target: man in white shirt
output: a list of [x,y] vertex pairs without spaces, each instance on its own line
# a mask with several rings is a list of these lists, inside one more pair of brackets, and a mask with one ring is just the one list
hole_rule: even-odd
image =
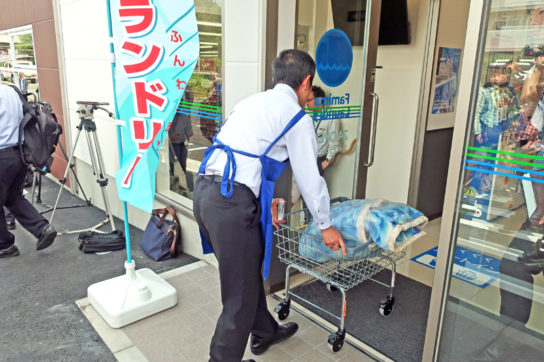
[[275,87],[271,90],[251,96],[239,102],[231,112],[220,131],[214,144],[206,151],[194,192],[194,214],[202,235],[205,252],[212,249],[218,260],[223,308],[210,347],[210,361],[240,361],[251,332],[251,351],[259,356],[271,345],[287,339],[298,330],[296,323],[289,323],[280,326],[268,311],[261,273],[263,254],[265,278],[269,270],[271,250],[271,219],[277,222],[277,199],[272,202],[273,183],[282,169],[283,161],[289,160],[303,197],[315,221],[322,231],[323,242],[333,250],[345,249],[341,236],[331,225],[329,214],[330,199],[325,181],[319,174],[317,166],[317,146],[312,119],[300,109],[311,96],[312,79],[315,73],[315,63],[307,53],[297,50],[284,50],[272,64]]

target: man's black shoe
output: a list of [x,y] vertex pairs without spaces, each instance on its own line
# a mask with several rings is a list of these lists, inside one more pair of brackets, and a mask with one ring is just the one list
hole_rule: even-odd
[[279,325],[276,334],[272,337],[266,340],[258,336],[253,335],[251,339],[251,352],[256,355],[259,355],[263,353],[272,345],[286,340],[295,334],[298,329],[298,325],[294,322],[290,322],[283,325]]
[[11,246],[5,249],[1,249],[0,252],[0,258],[4,258],[13,257],[20,255],[20,253],[18,249],[15,245],[11,245]]
[[12,230],[16,229],[16,225],[15,221],[14,221],[7,223],[7,228],[8,230]]
[[57,235],[57,231],[50,225],[47,225],[43,230],[38,240],[36,250],[40,250],[44,249],[48,247],[52,244],[55,239]]
[[518,257],[518,261],[528,266],[538,266],[544,264],[544,248],[543,239],[538,239],[533,250],[527,251],[522,255]]

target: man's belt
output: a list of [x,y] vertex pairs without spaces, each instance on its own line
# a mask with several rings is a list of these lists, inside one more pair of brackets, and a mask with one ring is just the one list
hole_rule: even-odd
[[5,152],[18,150],[20,148],[17,146],[11,146],[13,147],[9,147],[0,149],[0,153]]
[[[221,183],[222,181],[222,175],[199,175],[199,177],[210,182]],[[233,185],[247,187],[247,186],[241,183],[234,181],[233,180]]]

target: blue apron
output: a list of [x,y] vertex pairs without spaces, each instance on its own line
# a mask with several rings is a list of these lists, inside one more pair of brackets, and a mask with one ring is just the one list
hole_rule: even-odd
[[[269,273],[273,242],[273,228],[271,210],[271,205],[275,186],[275,182],[283,172],[288,163],[288,160],[281,162],[267,156],[267,154],[277,141],[287,133],[305,114],[304,110],[300,110],[291,120],[280,134],[268,147],[262,155],[257,155],[234,149],[224,144],[214,136],[214,143],[204,152],[204,157],[199,170],[199,174],[205,174],[206,165],[214,151],[217,149],[223,150],[227,155],[227,159],[223,173],[221,184],[221,192],[224,197],[231,198],[233,191],[233,184],[236,173],[236,163],[233,153],[237,153],[245,156],[259,159],[262,167],[261,176],[261,183],[259,200],[261,207],[261,233],[264,250],[263,271],[264,279],[267,279]],[[204,255],[213,252],[208,242],[200,231]]]

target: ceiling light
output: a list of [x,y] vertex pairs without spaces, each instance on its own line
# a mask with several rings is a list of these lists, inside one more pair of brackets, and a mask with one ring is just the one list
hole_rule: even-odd
[[223,35],[220,33],[204,32],[199,32],[199,35],[206,36],[204,35],[212,36],[216,36],[220,37]]
[[217,23],[204,21],[197,21],[197,24],[200,25],[208,26],[221,27],[222,25],[221,23]]

